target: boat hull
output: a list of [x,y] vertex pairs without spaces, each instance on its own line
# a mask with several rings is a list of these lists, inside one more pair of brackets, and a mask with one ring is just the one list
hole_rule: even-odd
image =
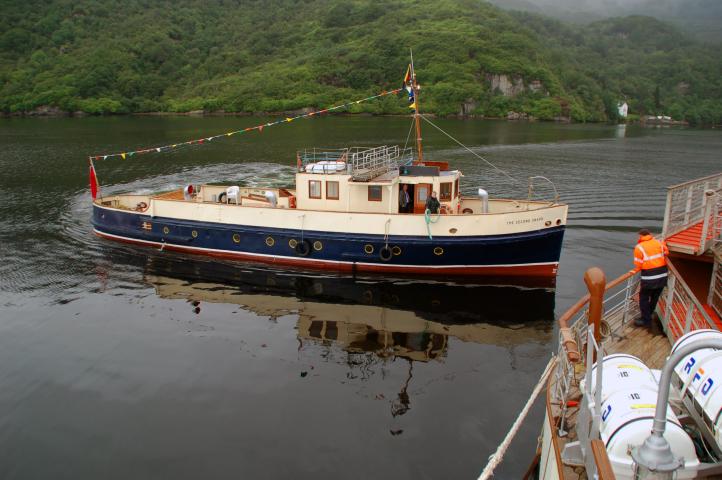
[[[106,239],[161,249],[230,259],[255,261],[280,265],[353,272],[390,272],[433,275],[473,275],[551,277],[556,275],[565,226],[527,232],[499,235],[444,237],[389,235],[351,234],[283,228],[268,228],[167,218],[101,207],[94,205],[92,222],[97,235]],[[292,245],[302,241],[308,242],[300,252]],[[386,250],[381,254],[386,244],[393,253]]]

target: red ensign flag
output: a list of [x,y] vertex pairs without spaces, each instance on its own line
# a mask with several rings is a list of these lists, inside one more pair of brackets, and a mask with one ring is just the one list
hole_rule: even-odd
[[98,185],[97,181],[94,167],[92,163],[90,165],[89,177],[91,194],[93,200],[95,200],[97,196],[98,190]]

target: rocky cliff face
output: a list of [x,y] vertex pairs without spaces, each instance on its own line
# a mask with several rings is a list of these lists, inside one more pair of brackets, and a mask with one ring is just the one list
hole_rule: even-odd
[[512,97],[524,92],[528,90],[534,92],[541,92],[548,95],[548,93],[540,80],[533,80],[526,82],[520,75],[492,74],[486,74],[485,77],[489,84],[491,92],[499,91],[502,95]]

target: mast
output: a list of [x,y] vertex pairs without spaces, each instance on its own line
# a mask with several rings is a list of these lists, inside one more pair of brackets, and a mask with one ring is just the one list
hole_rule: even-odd
[[413,53],[410,49],[411,63],[411,73],[412,87],[414,94],[414,115],[416,135],[416,141],[418,157],[418,162],[423,162],[423,156],[422,143],[420,119],[419,108],[419,91],[420,89],[417,83],[413,60]]

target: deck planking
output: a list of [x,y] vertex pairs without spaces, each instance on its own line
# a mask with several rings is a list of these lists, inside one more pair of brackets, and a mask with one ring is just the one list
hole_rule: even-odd
[[[636,327],[632,321],[620,326],[614,337],[607,340],[604,344],[606,354],[620,353],[624,353],[636,356],[651,369],[661,369],[665,361],[671,350],[671,344],[659,325],[657,324],[650,328],[646,327]],[[622,338],[617,338],[618,334]]]

